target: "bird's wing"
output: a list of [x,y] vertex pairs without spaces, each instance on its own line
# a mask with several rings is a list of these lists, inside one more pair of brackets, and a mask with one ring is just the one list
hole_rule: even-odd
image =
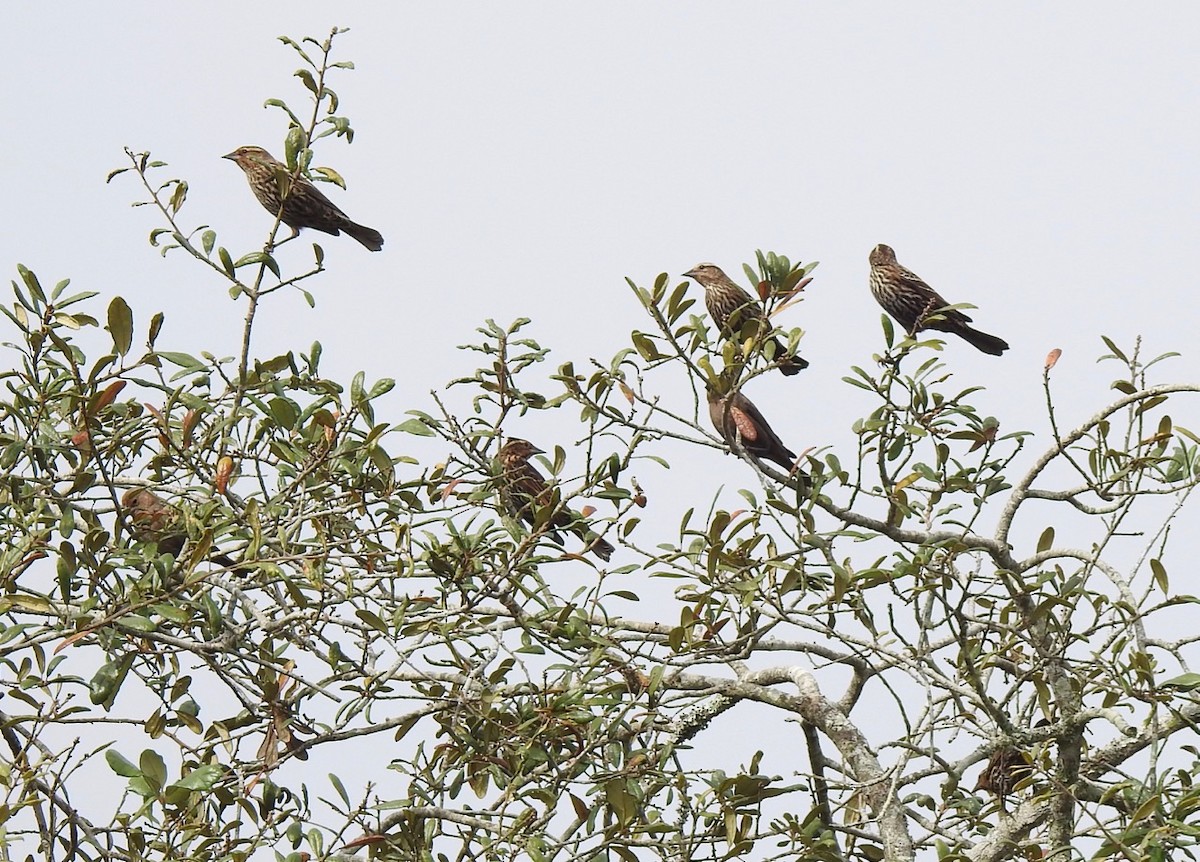
[[759,442],[760,436],[760,430],[754,418],[746,411],[734,405],[729,406],[729,416],[741,439],[746,443],[751,444]]
[[[898,270],[903,281],[913,288],[928,295],[930,305],[929,312],[945,307],[951,304],[918,276],[910,270],[898,264]],[[943,317],[952,322],[965,323],[971,322],[972,318],[958,309],[942,312]]]

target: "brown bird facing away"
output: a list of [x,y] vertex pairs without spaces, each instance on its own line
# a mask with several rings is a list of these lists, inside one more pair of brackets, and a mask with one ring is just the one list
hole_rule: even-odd
[[[255,196],[265,209],[291,228],[295,238],[301,228],[310,228],[333,235],[345,232],[371,251],[380,251],[385,240],[378,231],[354,222],[309,181],[303,177],[293,178],[286,165],[276,160],[263,148],[252,146],[243,146],[222,157],[234,161],[244,172]],[[281,180],[287,189],[286,197],[281,197]]]
[[795,468],[797,457],[781,440],[754,404],[738,391],[722,397],[711,386],[707,393],[710,420],[723,439],[733,448],[735,440],[740,442],[742,449],[756,458],[774,462],[790,472]]
[[[981,351],[991,355],[1000,355],[1010,346],[1004,340],[971,327],[972,318],[957,309],[943,310],[949,303],[910,270],[898,264],[895,253],[889,246],[880,243],[870,252],[870,286],[873,296],[882,308],[911,335],[923,329],[932,329],[957,335]],[[935,320],[925,320],[934,311],[939,311]]]
[[[178,508],[168,503],[152,491],[144,488],[132,488],[123,494],[121,504],[133,534],[139,541],[156,543],[159,552],[169,554],[177,559],[188,539],[183,514]],[[240,572],[248,570],[223,553],[216,552],[209,557],[215,564]]]
[[[511,516],[534,526],[540,509],[557,503],[553,489],[529,460],[534,454],[543,454],[543,451],[524,439],[510,438],[498,451],[497,457],[502,469],[500,493],[502,503]],[[560,505],[558,510],[547,520],[551,526],[572,532],[582,540],[589,550],[605,561],[609,560],[614,549],[611,544],[591,531],[582,516]],[[561,537],[554,531],[549,536],[558,544],[562,543]]]
[[1018,783],[1032,774],[1032,765],[1027,755],[1019,749],[1012,746],[998,749],[992,755],[978,778],[975,790],[984,790],[992,793],[1002,800],[1006,796],[1012,793]]
[[[737,339],[752,335],[759,338],[766,338],[772,327],[762,305],[745,290],[734,282],[715,264],[701,262],[683,275],[692,278],[704,288],[706,305],[710,315],[726,338]],[[778,338],[772,337],[762,343],[773,346],[773,358],[784,375],[790,376],[798,373],[809,365],[808,361],[798,356],[789,355]]]

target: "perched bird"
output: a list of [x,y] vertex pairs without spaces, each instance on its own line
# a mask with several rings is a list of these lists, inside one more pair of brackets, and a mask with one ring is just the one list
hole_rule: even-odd
[[[529,461],[532,456],[544,452],[524,439],[510,438],[498,451],[497,457],[502,469],[500,494],[502,503],[511,516],[532,525],[536,524],[539,510],[556,502],[554,492],[542,475]],[[609,560],[614,549],[611,544],[591,531],[581,515],[561,506],[547,521],[553,527],[567,530],[578,536],[591,552],[605,561]],[[561,545],[561,537],[552,532],[551,538]]]
[[[745,290],[734,282],[715,264],[701,262],[683,275],[692,278],[704,288],[706,305],[710,315],[725,337],[738,340],[750,334],[765,339],[772,328],[762,305]],[[789,355],[780,341],[774,336],[762,342],[773,346],[772,357],[784,375],[790,376],[798,373],[809,365],[808,361],[798,356]]]
[[940,311],[936,319],[926,321],[927,316],[950,304],[910,270],[898,264],[894,250],[887,245],[879,244],[870,253],[870,286],[873,296],[882,308],[911,335],[922,329],[932,329],[957,335],[984,353],[998,356],[1010,346],[1004,340],[970,327],[972,318],[956,309]]
[[737,439],[745,451],[756,458],[771,461],[791,472],[796,465],[797,457],[781,440],[754,404],[738,391],[721,397],[713,388],[709,388],[707,394],[708,405],[711,422],[724,440],[732,446]]
[[[134,535],[139,541],[156,543],[159,552],[178,558],[188,538],[182,512],[147,488],[131,488],[122,496],[121,505]],[[246,570],[225,554],[211,554],[210,559],[218,565],[240,572]]]
[[1027,755],[1019,749],[1011,746],[995,750],[978,778],[975,790],[985,790],[1001,798],[1011,794],[1018,783],[1032,774],[1032,765]]
[[[252,146],[243,146],[222,157],[234,161],[244,172],[255,197],[273,215],[278,215],[281,221],[293,229],[292,237],[296,236],[301,228],[310,228],[333,235],[345,232],[371,251],[380,251],[384,242],[380,233],[373,229],[353,222],[315,186],[303,177],[293,178],[285,165],[275,159],[264,149]],[[287,196],[281,196],[281,181],[287,189]]]

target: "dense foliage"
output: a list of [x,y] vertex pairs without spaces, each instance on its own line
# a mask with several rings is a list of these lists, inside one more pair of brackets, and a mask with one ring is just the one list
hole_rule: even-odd
[[[1200,477],[1197,436],[1171,419],[1200,385],[1154,382],[1161,365],[1110,344],[1118,397],[1075,429],[1058,427],[1049,356],[1043,382],[1051,436],[1009,432],[973,407],[974,387],[954,391],[938,342],[885,329],[886,352],[845,376],[877,405],[854,425],[858,449],[806,451],[793,472],[756,461],[738,442],[748,486],[736,511],[698,501],[678,523],[633,478],[638,465],[673,466],[672,453],[727,445],[708,424],[706,391],[747,391],[776,361],[760,350],[764,332],[723,340],[682,282],[629,283],[647,321],[607,362],[552,361],[525,321],[482,324],[459,377],[420,409],[395,414],[391,382],[325,378],[319,344],[270,358],[253,355],[250,334],[271,314],[270,296],[333,279],[316,244],[310,268],[287,273],[273,254],[278,219],[263,250],[235,256],[212,230],[181,222],[188,185],[146,154],[130,153],[127,168],[163,221],[150,243],[191,258],[246,309],[240,356],[190,356],[161,343],[162,314],[143,321],[123,299],[48,287],[22,266],[6,313],[8,365],[0,413],[2,754],[0,813],[9,855],[62,859],[242,859],[265,852],[454,859],[812,859],[1011,858],[1014,851],[1161,859],[1195,843],[1196,639],[1185,615],[1196,601],[1165,564],[1172,527],[1196,515],[1190,499]],[[311,113],[271,100],[289,120],[284,157],[292,175],[339,181],[336,171],[310,167],[322,139],[354,134],[328,84],[333,39],[295,42]],[[544,441],[537,465],[555,484],[531,526],[504,508],[497,449],[533,411],[569,413],[577,448]],[[801,297],[813,267],[761,252],[745,274],[772,311]],[[618,548],[605,564],[549,521],[566,508]],[[1021,765],[1007,799],[971,790],[982,769],[1016,752]],[[142,529],[127,492],[140,487],[171,503],[171,530]],[[748,738],[756,755],[729,766],[725,740]],[[334,774],[304,766],[336,751]],[[84,353],[103,324],[112,345]],[[791,350],[803,333],[775,331]]]

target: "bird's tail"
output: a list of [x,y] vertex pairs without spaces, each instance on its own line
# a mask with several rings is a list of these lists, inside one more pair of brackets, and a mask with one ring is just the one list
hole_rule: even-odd
[[570,525],[570,531],[576,535],[584,544],[584,550],[591,552],[604,561],[609,561],[614,550],[614,546],[594,532],[579,514],[572,512],[575,517],[575,522]]
[[809,362],[805,359],[797,355],[788,354],[782,344],[776,339],[774,342],[774,351],[773,356],[781,372],[786,376],[793,376],[809,366]]
[[1000,338],[965,325],[956,331],[963,339],[982,352],[991,355],[999,356],[1009,348],[1009,344]]
[[809,362],[803,358],[798,356],[786,356],[780,363],[779,367],[781,372],[786,376],[793,376],[809,366]]
[[587,550],[593,553],[605,562],[609,561],[614,550],[614,546],[604,539],[593,535],[593,536],[584,538],[585,543],[591,540]]
[[341,227],[347,234],[356,240],[370,251],[380,251],[384,243],[382,235],[375,229],[352,222],[349,222]]

